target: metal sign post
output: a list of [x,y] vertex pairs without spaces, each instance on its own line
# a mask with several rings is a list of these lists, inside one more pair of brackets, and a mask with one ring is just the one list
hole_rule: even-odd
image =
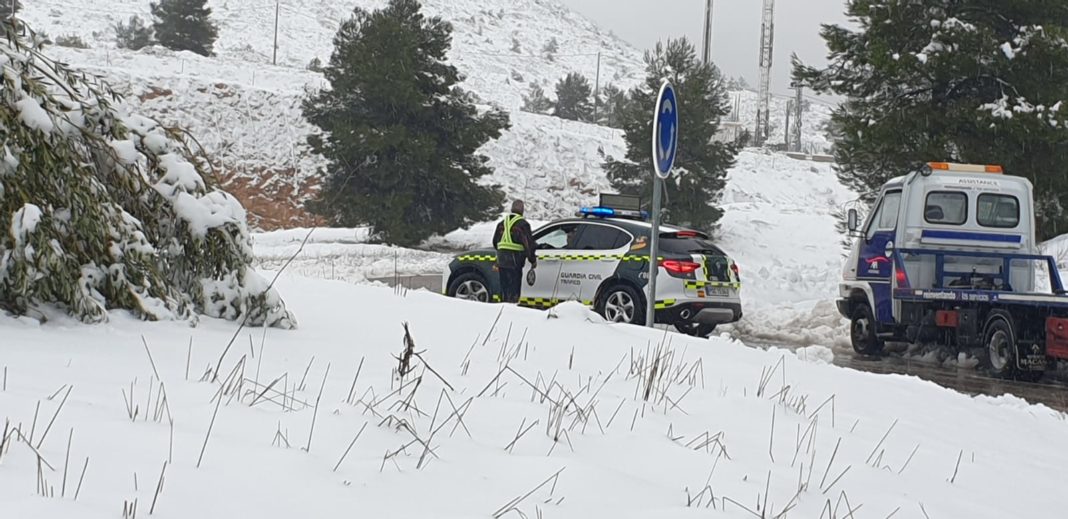
[[649,287],[647,301],[646,326],[655,327],[656,291],[656,283],[659,270],[659,224],[661,209],[661,197],[663,180],[670,176],[675,162],[678,142],[679,116],[675,91],[669,81],[665,79],[660,89],[654,109],[652,144],[654,171],[653,180],[652,222],[651,226],[649,270]]

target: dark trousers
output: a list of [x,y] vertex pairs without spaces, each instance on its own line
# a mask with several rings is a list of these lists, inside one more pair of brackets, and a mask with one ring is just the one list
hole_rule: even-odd
[[499,273],[502,292],[502,300],[506,303],[518,303],[520,298],[522,278],[522,268],[517,268],[499,267]]
[[507,251],[498,251],[497,258],[502,295],[503,302],[510,303],[518,303],[521,295],[522,275],[526,260],[525,254],[521,252]]

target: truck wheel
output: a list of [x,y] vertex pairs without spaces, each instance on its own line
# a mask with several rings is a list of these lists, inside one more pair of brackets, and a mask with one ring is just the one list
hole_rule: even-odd
[[626,285],[616,285],[607,290],[599,301],[598,313],[604,317],[607,321],[612,322],[640,325],[645,325],[646,310],[641,297],[636,290]]
[[870,307],[867,303],[863,303],[856,306],[853,312],[850,328],[851,342],[854,349],[858,354],[872,356],[881,354],[885,343],[876,336],[876,321],[873,313]]
[[717,326],[713,324],[706,324],[690,322],[677,322],[673,324],[679,332],[684,334],[696,337],[706,338],[710,337],[715,330]]
[[490,292],[483,277],[476,273],[470,272],[462,275],[456,278],[449,287],[446,295],[460,299],[482,302],[489,302],[491,297]]
[[981,361],[985,369],[993,375],[1004,378],[1011,378],[1016,369],[1016,340],[1011,324],[1011,317],[1001,311],[994,311],[990,315],[984,328],[984,348],[982,352]]

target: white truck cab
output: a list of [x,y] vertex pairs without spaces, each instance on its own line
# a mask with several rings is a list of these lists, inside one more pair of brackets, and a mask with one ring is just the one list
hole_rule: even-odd
[[[1036,262],[1046,261],[1051,270],[1052,292],[1062,292],[1052,259],[1038,256],[1034,225],[1033,187],[1026,178],[1003,175],[999,166],[932,163],[911,174],[886,183],[862,225],[855,209],[849,212],[849,229],[856,239],[843,270],[838,306],[841,314],[852,321],[851,338],[857,353],[878,354],[885,340],[923,341],[944,339],[958,346],[969,346],[984,339],[985,323],[992,311],[1005,312],[1011,327],[1023,322],[1024,317],[1008,315],[1019,308],[1011,303],[1018,297],[1036,303]],[[1059,305],[1068,299],[1047,293]]]

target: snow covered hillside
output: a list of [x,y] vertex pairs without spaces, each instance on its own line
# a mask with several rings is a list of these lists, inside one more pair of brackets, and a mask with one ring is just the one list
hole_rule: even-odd
[[[151,48],[135,53],[114,48],[113,24],[135,14],[148,17],[148,0],[76,1],[61,4],[29,2],[21,14],[32,26],[53,36],[78,35],[92,47],[84,50],[52,46],[50,52],[62,60],[108,78],[141,110],[169,124],[187,126],[219,163],[222,184],[244,201],[256,225],[268,229],[312,223],[301,205],[319,187],[312,176],[323,164],[322,158],[311,154],[304,143],[313,129],[301,116],[300,104],[307,90],[324,86],[322,75],[305,69],[311,58],[329,59],[335,30],[356,5],[374,9],[385,4],[380,1],[334,1],[283,2],[278,66],[270,66],[275,6],[252,0],[229,0],[211,3],[221,30],[215,59]],[[601,81],[629,88],[642,79],[641,53],[555,2],[544,0],[478,0],[430,0],[424,3],[428,13],[442,16],[456,26],[451,58],[468,80],[464,84],[485,102],[516,112],[531,81],[550,87],[568,72],[577,71],[591,77],[596,74],[597,52],[601,52]],[[618,154],[623,144],[616,131],[515,112],[512,130],[487,150],[499,172],[491,181],[503,184],[510,196],[525,192],[546,193],[545,187],[574,172],[564,170],[562,158],[578,158],[578,179],[567,186],[584,197],[603,182],[603,175],[592,173],[604,158],[596,150]],[[562,50],[552,61],[539,54],[543,45],[554,36]],[[558,193],[537,197],[533,211],[547,210],[561,198]]]
[[[5,422],[0,463],[0,500],[7,518],[119,517],[119,510],[137,508],[138,517],[330,517],[342,510],[361,516],[387,518],[554,517],[657,518],[778,516],[816,518],[828,507],[836,517],[957,517],[981,518],[1038,517],[1068,506],[1059,477],[1068,455],[1051,447],[1068,433],[1065,415],[1009,397],[973,398],[909,377],[872,375],[802,360],[786,352],[754,350],[728,340],[703,341],[626,326],[606,325],[583,308],[567,305],[551,313],[452,301],[425,292],[399,297],[388,290],[285,276],[278,286],[303,322],[296,332],[245,330],[226,351],[236,325],[207,319],[194,329],[175,323],[144,323],[116,313],[110,324],[90,328],[54,321],[45,325],[0,316],[4,381],[0,396],[0,419]],[[415,353],[402,380],[396,375],[402,353],[403,322],[408,322]],[[1004,499],[1007,473],[1019,499]]]
[[[211,3],[221,30],[215,59],[151,48],[135,53],[114,48],[113,24],[134,14],[147,17],[149,0],[66,0],[62,2],[27,2],[21,16],[34,27],[53,36],[78,35],[92,47],[84,50],[52,46],[49,52],[62,60],[107,78],[141,111],[169,124],[186,126],[217,161],[222,185],[243,201],[255,225],[266,230],[312,224],[302,205],[319,187],[314,175],[324,162],[306,148],[306,137],[315,130],[303,119],[299,106],[307,91],[324,86],[322,75],[305,69],[312,57],[329,58],[334,31],[355,5],[379,8],[384,2],[367,0],[282,2],[278,66],[270,66],[275,5],[251,0],[228,0]],[[619,131],[516,111],[531,81],[548,89],[563,75],[575,70],[592,78],[596,73],[596,53],[601,51],[601,84],[613,83],[628,89],[645,77],[640,52],[551,0],[430,0],[425,3],[428,13],[441,15],[456,26],[451,59],[467,77],[466,85],[484,101],[511,110],[513,129],[485,148],[497,173],[487,180],[502,185],[509,196],[526,198],[531,215],[542,218],[556,217],[594,199],[596,192],[608,186],[600,167],[605,155],[621,156],[626,150]],[[806,117],[803,140],[807,150],[826,150],[823,128],[830,109],[815,103]],[[743,126],[753,127],[756,94],[744,91],[734,94]],[[773,98],[772,125],[780,134],[784,127],[785,98]],[[552,62],[540,54],[541,46],[555,36],[562,50]]]

